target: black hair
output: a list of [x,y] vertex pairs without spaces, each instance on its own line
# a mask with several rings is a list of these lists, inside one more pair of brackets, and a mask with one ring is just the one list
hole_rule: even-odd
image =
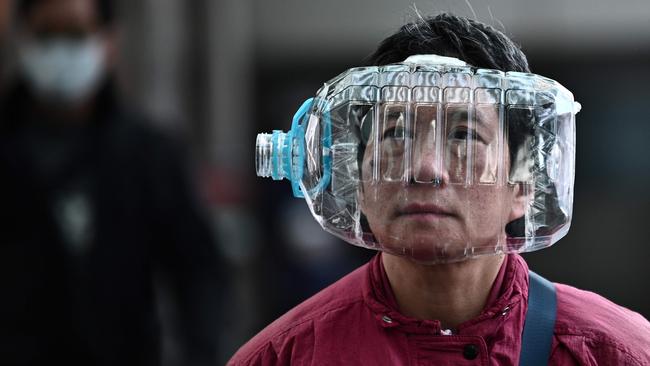
[[400,62],[412,55],[423,54],[436,54],[442,56],[454,57],[463,60],[469,64],[479,68],[497,69],[503,71],[509,71],[530,72],[526,56],[514,42],[501,32],[490,26],[471,19],[446,13],[435,16],[422,18],[415,22],[409,23],[403,26],[395,33],[382,41],[374,53],[367,58],[368,64],[377,66]]
[[[108,26],[113,24],[115,20],[115,12],[116,0],[90,0],[94,1],[97,12],[99,23],[105,26]],[[45,1],[58,1],[56,0],[19,0],[17,4],[17,11],[19,19],[26,19],[35,6]]]

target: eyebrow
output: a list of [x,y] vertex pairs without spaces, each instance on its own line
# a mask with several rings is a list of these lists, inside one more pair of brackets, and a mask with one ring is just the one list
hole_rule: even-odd
[[[451,110],[450,113],[448,109],[447,117],[451,116],[457,118],[461,121],[468,121],[468,110],[464,108],[465,109],[459,109]],[[474,119],[478,125],[485,126],[490,126],[486,122],[489,118],[486,114],[481,112],[480,110],[475,108],[474,111]]]
[[404,109],[398,108],[393,108],[395,109],[391,109],[385,113],[385,118],[397,118],[401,115],[406,114]]

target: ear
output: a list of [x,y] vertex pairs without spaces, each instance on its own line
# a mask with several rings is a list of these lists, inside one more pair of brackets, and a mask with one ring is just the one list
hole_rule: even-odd
[[359,208],[363,214],[364,210],[365,212],[365,199],[363,183],[361,181],[358,185],[357,190],[357,200]]
[[517,183],[513,185],[512,199],[512,203],[508,219],[508,222],[511,222],[524,216],[525,213],[533,196],[534,192],[530,184],[524,183]]

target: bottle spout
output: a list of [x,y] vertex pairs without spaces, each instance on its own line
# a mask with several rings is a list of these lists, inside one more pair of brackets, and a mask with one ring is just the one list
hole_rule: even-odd
[[291,179],[290,170],[292,161],[291,146],[290,147],[291,138],[287,138],[287,133],[279,130],[274,130],[272,134],[262,133],[257,135],[256,144],[256,171],[258,176],[263,177],[270,177],[275,180]]
[[272,172],[272,135],[265,133],[261,133],[257,135],[256,144],[256,152],[255,156],[256,170],[257,176],[266,178],[271,176]]

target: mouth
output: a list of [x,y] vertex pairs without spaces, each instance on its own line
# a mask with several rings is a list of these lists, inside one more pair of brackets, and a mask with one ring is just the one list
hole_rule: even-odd
[[398,210],[397,217],[405,217],[413,219],[423,220],[427,221],[432,220],[438,220],[443,218],[455,216],[451,211],[434,204],[418,203],[411,203]]

